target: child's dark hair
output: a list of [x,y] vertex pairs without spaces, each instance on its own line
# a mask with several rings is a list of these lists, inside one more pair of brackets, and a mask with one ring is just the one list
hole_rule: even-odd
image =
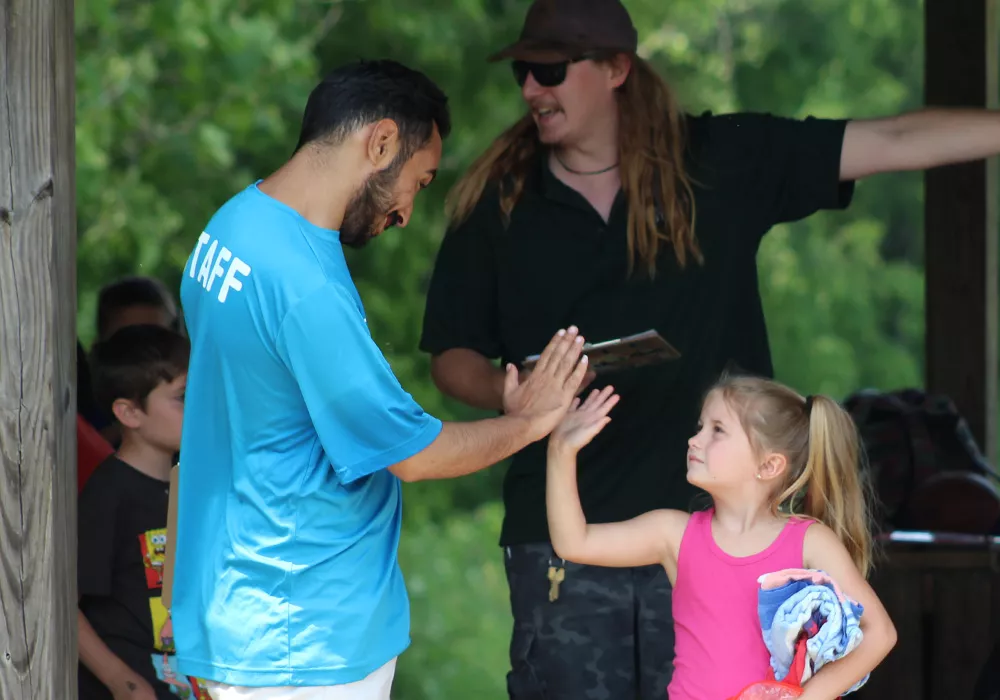
[[738,416],[754,450],[759,454],[770,452],[784,454],[789,466],[770,506],[777,515],[779,509],[818,520],[831,528],[845,546],[862,575],[867,576],[872,565],[873,545],[869,520],[871,493],[863,463],[863,445],[851,416],[834,400],[824,396],[804,397],[787,387],[768,379],[744,376],[724,376],[714,387]]
[[106,340],[95,344],[92,350],[91,361],[94,395],[99,407],[113,416],[112,406],[116,400],[126,399],[134,402],[145,410],[147,397],[162,382],[170,382],[187,372],[190,349],[189,341],[176,331],[156,325],[132,325],[121,328]]
[[172,317],[172,327],[176,327],[178,316],[176,302],[163,283],[155,278],[140,276],[130,276],[119,279],[104,286],[99,292],[97,308],[97,330],[99,338],[104,338],[114,315],[123,309],[138,306],[145,306],[162,309]]

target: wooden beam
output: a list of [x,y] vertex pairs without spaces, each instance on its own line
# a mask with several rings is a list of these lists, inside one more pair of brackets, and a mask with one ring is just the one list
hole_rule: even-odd
[[[935,169],[925,174],[926,382],[928,391],[949,395],[969,422],[972,432],[989,459],[996,463],[997,454],[998,280],[997,163],[996,159]],[[997,0],[925,0],[925,99],[927,106],[952,107],[997,107],[998,84]]]
[[0,698],[7,700],[76,700],[77,688],[75,357],[76,272],[75,181],[75,117],[73,0],[0,0]]

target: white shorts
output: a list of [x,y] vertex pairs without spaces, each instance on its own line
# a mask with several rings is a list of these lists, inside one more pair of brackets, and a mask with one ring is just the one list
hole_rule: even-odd
[[269,687],[257,688],[232,686],[206,681],[206,686],[213,700],[389,700],[397,659],[393,659],[360,681],[342,685],[315,687]]

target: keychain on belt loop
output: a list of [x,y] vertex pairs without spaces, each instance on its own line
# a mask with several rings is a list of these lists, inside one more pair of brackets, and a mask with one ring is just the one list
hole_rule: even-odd
[[549,597],[549,602],[554,602],[558,599],[559,593],[559,584],[565,580],[565,559],[560,559],[561,564],[557,567],[553,565],[552,559],[550,557],[547,577],[550,582]]

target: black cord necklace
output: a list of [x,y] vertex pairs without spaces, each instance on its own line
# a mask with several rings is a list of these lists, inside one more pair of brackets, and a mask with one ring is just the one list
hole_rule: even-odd
[[553,155],[562,168],[572,174],[583,176],[588,176],[601,174],[612,170],[618,167],[619,163],[615,163],[605,168],[593,171],[581,171],[571,168],[565,164],[556,151],[553,150]]

